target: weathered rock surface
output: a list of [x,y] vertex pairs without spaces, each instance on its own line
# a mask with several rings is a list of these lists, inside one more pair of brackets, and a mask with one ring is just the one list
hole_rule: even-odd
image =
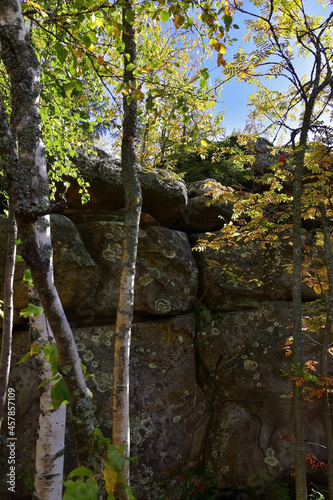
[[[132,465],[132,483],[135,489],[135,495],[138,500],[148,500],[154,487],[152,483],[172,476],[199,464],[209,415],[207,402],[202,392],[197,385],[194,344],[195,322],[194,317],[184,315],[165,320],[135,324],[132,331],[130,374],[131,430],[131,455],[139,457],[138,461]],[[114,326],[75,329],[74,332],[83,361],[88,366],[89,372],[94,372],[95,376],[91,383],[91,388],[94,394],[94,401],[101,419],[101,426],[109,433],[111,428],[113,348]]]
[[[119,161],[112,158],[102,150],[96,149],[95,153],[88,154],[83,151],[76,161],[80,174],[90,183],[89,191],[90,201],[84,207],[89,208],[115,210],[124,207],[124,195],[122,185],[121,170]],[[183,212],[187,202],[187,194],[186,187],[183,181],[175,181],[167,171],[154,170],[150,172],[140,171],[139,175],[142,187],[143,203],[143,211],[151,215],[164,225],[172,226]],[[65,195],[69,208],[82,208],[80,188],[76,181],[72,181]]]
[[[59,215],[51,215],[51,228],[54,253],[55,283],[57,287],[63,306],[66,310],[76,307],[81,303],[88,300],[96,294],[96,289],[98,282],[99,272],[96,264],[88,253],[83,243],[79,233],[74,225],[67,217]],[[14,286],[14,304],[16,320],[18,317],[19,311],[28,306],[28,290],[26,285],[22,283],[23,274],[27,267],[25,263],[17,263],[16,268]],[[0,218],[0,282],[3,283],[5,270],[6,258],[7,226],[7,219]],[[3,287],[1,287],[1,297],[3,292]],[[19,255],[19,245],[17,252]]]
[[[197,349],[199,360],[199,383],[213,405],[214,416],[205,446],[205,462],[212,470],[221,486],[229,487],[247,484],[251,486],[268,483],[281,477],[287,478],[294,467],[294,455],[292,438],[293,430],[292,399],[288,397],[292,388],[291,380],[282,374],[281,370],[291,375],[290,359],[285,356],[283,348],[286,340],[290,335],[290,327],[292,323],[291,305],[281,302],[271,302],[251,311],[244,311],[220,314],[211,323],[201,327],[197,340]],[[322,460],[325,456],[324,448],[319,449],[325,442],[321,419],[321,407],[318,403],[305,403],[307,452],[316,454]],[[315,341],[308,350],[309,359],[318,359]]]
[[[140,457],[132,469],[135,494],[138,500],[154,500],[167,497],[161,483],[170,479],[177,488],[187,471],[198,466],[202,469],[210,467],[220,487],[246,487],[290,478],[293,471],[292,416],[291,399],[280,397],[291,392],[289,377],[281,377],[280,368],[290,373],[290,364],[283,351],[285,341],[291,334],[291,274],[292,248],[285,238],[264,249],[252,240],[240,245],[222,246],[218,254],[210,250],[192,255],[190,243],[194,244],[209,231],[214,230],[230,220],[231,208],[227,205],[206,207],[204,180],[188,186],[189,206],[183,184],[159,179],[153,174],[142,174],[145,208],[141,220],[135,291],[135,322],[133,326],[131,366],[131,409],[132,455]],[[67,212],[68,217],[52,216],[52,229],[55,254],[55,278],[68,318],[81,327],[74,330],[80,355],[94,377],[88,381],[93,392],[98,424],[107,436],[111,434],[111,414],[114,320],[119,288],[119,266],[124,230],[123,196],[119,166],[102,152],[86,161],[83,156],[81,168],[92,186],[90,205],[82,207],[74,186],[67,193],[71,208]],[[23,365],[13,366],[10,385],[17,390],[17,446],[18,472],[33,474],[33,467],[38,408],[34,360]],[[325,454],[322,422],[318,403],[308,403],[305,413],[307,451],[324,460]],[[19,264],[16,272],[15,291],[15,310],[26,306],[27,292],[21,283],[25,265]],[[252,149],[258,158],[254,169],[260,170],[273,161],[267,142],[261,141]],[[3,282],[6,252],[7,220],[0,218],[0,282]],[[15,361],[29,350],[30,340],[27,332],[15,334]],[[311,233],[304,231],[304,240],[314,261],[314,268],[321,270],[322,258],[311,244]],[[74,448],[70,428],[66,437],[67,473],[74,465]],[[313,269],[302,287],[303,300],[310,301],[318,296],[311,285]],[[317,345],[308,344],[307,359],[317,359]],[[4,474],[1,478],[0,499],[7,492]],[[2,461],[2,472],[6,471],[6,460]],[[170,498],[179,500],[175,493]]]
[[[214,311],[228,310],[241,307],[256,307],[257,301],[276,300],[290,301],[292,296],[292,248],[288,241],[281,240],[272,247],[260,248],[260,244],[255,241],[248,241],[244,243],[235,242],[235,246],[222,246],[220,251],[216,252],[210,248],[202,252],[195,251],[194,255],[199,271],[199,293],[207,307]],[[303,300],[314,300],[319,297],[316,292],[311,286],[311,281],[302,283],[302,292]],[[201,234],[190,237],[194,244],[200,239],[207,239],[207,235]],[[220,237],[220,233],[216,232],[209,238],[213,240]],[[323,266],[320,258],[316,265]],[[313,245],[313,257],[316,251]],[[307,235],[310,241],[311,237]]]
[[207,195],[213,188],[206,186],[207,182],[215,182],[214,179],[207,179],[202,181],[197,181],[187,184],[188,198],[188,203],[175,227],[180,230],[190,232],[213,231],[223,227],[227,223],[230,221],[232,213],[232,208],[229,203],[223,204],[216,202],[208,206],[207,205],[211,198],[211,197]]
[[[165,320],[142,322],[133,325],[130,368],[131,438],[132,444],[131,455],[139,457],[138,461],[132,465],[132,482],[137,500],[148,500],[155,497],[156,483],[199,465],[202,458],[202,450],[209,418],[209,408],[206,398],[196,382],[196,368],[194,342],[195,330],[195,320],[193,316],[184,315]],[[73,330],[82,361],[94,376],[89,382],[93,395],[93,405],[98,416],[98,423],[107,437],[111,435],[113,348],[114,324],[99,327],[77,328]],[[20,447],[17,457],[17,475],[21,472],[33,474],[34,458],[34,444],[38,423],[38,393],[34,360],[30,360],[22,365],[12,368],[11,387],[15,389],[18,403],[16,419],[18,443]],[[30,348],[30,339],[27,331],[15,334],[14,353],[14,361],[20,359]],[[72,435],[68,433],[66,439],[67,447],[66,454],[67,472],[74,468]],[[6,470],[6,455],[4,446],[2,457],[2,471]],[[31,443],[23,448],[21,443]],[[6,491],[5,484],[0,491]]]
[[[140,229],[135,287],[135,303],[134,308],[136,314],[163,315],[176,314],[190,310],[195,300],[197,289],[197,269],[186,234],[159,226],[145,225]],[[80,305],[76,313],[87,319],[93,314],[100,316],[113,316],[116,312],[120,275],[120,260],[124,235],[124,224],[120,219],[112,221],[98,221],[79,224],[77,226],[88,252],[100,268],[100,280],[96,297]]]

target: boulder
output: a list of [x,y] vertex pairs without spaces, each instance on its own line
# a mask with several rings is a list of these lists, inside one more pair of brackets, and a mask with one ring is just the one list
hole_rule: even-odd
[[[208,247],[204,252],[197,251],[193,252],[199,271],[199,294],[207,307],[213,311],[229,310],[238,307],[256,307],[258,301],[275,300],[289,301],[292,297],[292,258],[291,233],[280,235],[280,239],[266,246],[260,241],[252,240],[243,242],[235,240],[235,245],[226,245],[222,242],[218,251]],[[320,291],[312,286],[314,281],[310,278],[302,283],[302,294],[303,300],[315,300],[319,295]],[[320,250],[313,245],[311,235],[304,230],[304,244],[308,244],[311,249],[314,267],[321,268],[323,264],[321,255],[316,255]],[[218,232],[208,235],[204,234],[192,235],[191,240],[194,245],[201,239],[215,242],[222,235]]]
[[212,186],[207,186],[207,183],[216,183],[215,179],[207,179],[205,180],[195,181],[191,183],[187,184],[188,199],[188,203],[183,212],[175,227],[180,230],[188,232],[213,231],[223,227],[227,223],[230,221],[232,214],[232,207],[230,203],[222,203],[214,202],[208,206],[207,204],[211,201],[212,197],[207,194],[212,190]]
[[[124,195],[122,185],[121,167],[119,161],[111,157],[105,152],[97,148],[92,152],[81,151],[75,162],[80,175],[90,184],[89,189],[90,200],[83,208],[105,209],[112,211],[124,207]],[[151,215],[164,225],[171,227],[181,215],[187,203],[187,194],[184,182],[180,180],[175,180],[169,172],[156,169],[146,171],[139,169],[139,176],[141,183],[143,199],[143,211]],[[64,194],[70,209],[83,207],[81,201],[80,186],[75,179],[70,179],[71,185]],[[59,191],[62,192],[61,185]]]
[[[158,499],[156,482],[169,479],[181,472],[198,466],[202,457],[202,448],[209,418],[209,411],[206,399],[196,382],[196,366],[194,346],[195,321],[192,316],[184,315],[165,320],[143,322],[134,324],[132,330],[130,376],[131,456],[137,456],[138,460],[131,465],[131,482],[136,500]],[[77,328],[73,330],[81,358],[94,378],[90,379],[89,384],[94,396],[93,404],[99,417],[99,424],[106,436],[110,436],[111,430],[112,386],[113,374],[113,347],[114,325],[107,325],[100,327],[91,327]]]
[[[290,304],[282,303],[267,303],[254,310],[219,314],[211,322],[201,325],[196,344],[199,363],[198,381],[213,406],[214,418],[209,428],[204,457],[205,467],[210,468],[220,487],[234,488],[239,487],[264,485],[275,480],[289,479],[294,468],[293,419],[292,400],[289,396],[292,388],[292,383],[288,376],[282,376],[283,372],[291,374],[291,359],[285,356],[284,346],[287,338],[291,335],[292,313]],[[325,460],[325,442],[320,401],[310,403],[304,402],[306,419],[306,453],[313,453],[321,460]],[[307,345],[306,359],[318,359],[318,344]]]
[[[140,229],[135,286],[135,300],[134,309],[136,314],[159,316],[178,314],[190,310],[195,300],[197,288],[197,269],[187,237],[183,232],[173,231],[161,226],[145,225]],[[100,276],[97,296],[82,303],[75,312],[76,316],[86,323],[92,321],[96,317],[115,316],[119,292],[120,270],[120,261],[125,230],[123,221],[117,218],[113,220],[88,222],[76,225],[89,253],[99,266]]]
[[[87,301],[88,298],[95,295],[98,282],[98,269],[96,264],[89,255],[75,226],[67,217],[59,215],[51,215],[51,230],[54,253],[54,273],[55,281],[64,309],[68,310],[79,306],[81,302]],[[25,263],[17,263],[16,267],[14,285],[14,303],[16,322],[20,310],[28,306],[28,291],[27,286],[22,283],[23,274],[27,267]],[[3,283],[5,270],[7,238],[7,219],[0,219],[0,261],[2,265],[0,267],[0,282]],[[19,245],[16,253],[20,253]],[[3,288],[1,287],[1,296]]]

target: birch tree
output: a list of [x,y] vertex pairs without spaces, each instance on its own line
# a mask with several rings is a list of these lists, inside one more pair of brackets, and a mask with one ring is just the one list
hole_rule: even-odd
[[71,399],[71,409],[79,462],[89,462],[89,437],[93,429],[93,423],[90,403],[80,361],[73,336],[60,302],[58,294],[53,282],[52,253],[49,224],[45,215],[53,211],[50,205],[44,146],[42,139],[39,107],[41,86],[40,79],[40,66],[26,30],[20,0],[2,0],[0,12],[0,30],[1,58],[11,81],[11,126],[9,126],[4,107],[1,102],[1,116],[2,124],[0,140],[2,153],[1,158],[1,165],[6,175],[6,187],[17,223],[19,237],[21,241],[21,254],[30,269],[47,318],[57,343],[61,368]]

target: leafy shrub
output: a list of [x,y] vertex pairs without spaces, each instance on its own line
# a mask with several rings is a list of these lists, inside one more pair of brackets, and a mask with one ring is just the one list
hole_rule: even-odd
[[184,177],[185,182],[190,182],[212,178],[226,185],[239,184],[237,183],[246,184],[249,178],[252,174],[251,164],[254,160],[253,155],[247,153],[244,148],[239,146],[235,137],[231,137],[221,142],[211,142],[204,147],[200,147],[195,150],[190,150],[183,149],[176,153],[174,159],[176,165],[175,169],[177,173],[182,173]]

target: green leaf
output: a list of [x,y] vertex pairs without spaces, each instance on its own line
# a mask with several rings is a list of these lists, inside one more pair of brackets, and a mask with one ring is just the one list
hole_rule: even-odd
[[30,305],[26,308],[21,310],[19,315],[25,318],[34,317],[41,315],[43,312],[43,308],[30,303],[28,304]]
[[54,408],[55,409],[59,408],[61,404],[68,404],[69,402],[69,395],[65,382],[63,378],[62,378],[52,387],[51,392],[51,396],[52,404]]
[[20,255],[16,255],[15,260],[16,263],[20,262],[24,262],[24,260]]
[[127,496],[128,500],[136,500],[132,493],[132,490],[130,486],[126,484],[123,487],[124,490]]
[[84,44],[87,47],[85,48],[89,48],[92,44],[92,41],[88,35],[86,35],[88,34],[84,35],[82,39]]
[[233,19],[232,16],[228,15],[224,15],[223,18],[225,26],[227,30],[229,29]]
[[65,487],[65,491],[63,496],[63,500],[97,500],[98,496],[98,486],[96,482],[92,479],[88,479],[87,481],[80,480],[74,481],[68,480],[70,481],[64,481],[63,483]]
[[160,19],[161,19],[163,23],[167,23],[167,21],[168,21],[170,17],[170,13],[167,11],[162,11],[160,15]]
[[22,281],[23,283],[33,287],[33,280],[32,275],[30,269],[27,269],[24,273]]
[[58,59],[61,64],[65,64],[64,63],[66,60],[68,55],[68,51],[66,47],[60,42],[56,42],[54,46],[56,53]]
[[57,374],[58,372],[58,366],[59,358],[57,346],[55,342],[50,343],[52,344],[48,344],[44,346],[43,351],[46,359],[51,365],[52,370],[52,374],[53,376]]
[[206,85],[206,80],[205,78],[201,78],[199,82],[201,89],[203,89]]
[[88,468],[84,466],[80,466],[71,471],[68,477],[71,478],[77,476],[88,476],[88,477],[92,476],[93,472]]
[[22,363],[29,359],[33,356],[40,353],[42,349],[42,345],[32,344],[29,352],[27,353],[16,363],[17,365]]

